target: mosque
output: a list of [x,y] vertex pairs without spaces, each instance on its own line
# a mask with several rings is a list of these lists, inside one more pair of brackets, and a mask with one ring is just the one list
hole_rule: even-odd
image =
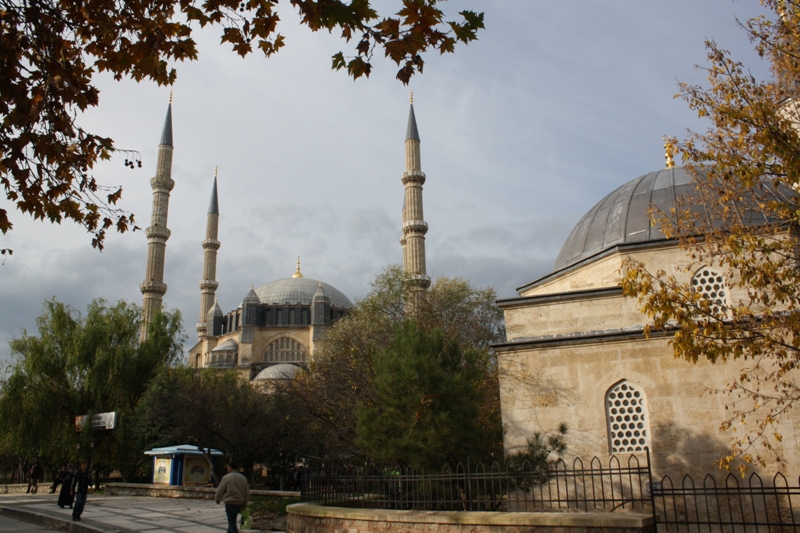
[[[561,249],[552,272],[517,289],[520,296],[497,301],[505,316],[507,341],[494,346],[498,359],[505,450],[520,449],[532,435],[553,430],[565,421],[569,427],[569,455],[589,458],[649,451],[655,473],[706,473],[728,449],[729,443],[717,430],[725,416],[727,396],[707,392],[722,389],[738,376],[738,363],[712,364],[703,359],[694,364],[674,358],[667,331],[644,335],[646,320],[637,301],[622,294],[622,264],[628,257],[689,282],[715,304],[730,306],[747,298],[715,265],[704,265],[689,274],[681,267],[691,264],[691,257],[673,240],[667,239],[651,218],[651,205],[667,213],[682,199],[690,199],[694,190],[691,174],[668,161],[667,167],[630,180],[603,198],[578,222]],[[216,301],[216,261],[220,216],[215,175],[202,247],[204,254],[197,342],[189,351],[189,365],[194,368],[214,367],[234,369],[248,380],[259,381],[289,377],[310,362],[327,329],[354,307],[350,299],[330,284],[302,276],[299,260],[294,275],[251,288],[236,309],[224,313]],[[167,289],[163,279],[169,195],[172,188],[172,120],[170,103],[160,144],[156,176],[152,179],[153,207],[151,226],[147,228],[148,253],[146,277],[140,288],[143,294],[143,336]],[[425,237],[428,227],[423,217],[422,190],[426,178],[420,167],[420,141],[412,101],[406,133],[406,170],[401,179],[405,187],[402,223],[403,266],[421,292],[431,284],[426,272]],[[784,441],[777,446],[788,472],[800,471],[800,413],[791,409],[780,426]]]
[[[644,335],[647,320],[636,299],[622,295],[622,263],[629,257],[644,264],[652,273],[661,268],[681,282],[691,281],[693,287],[715,305],[729,306],[748,301],[745,291],[736,287],[716,265],[702,265],[688,273],[679,267],[694,264],[688,252],[662,233],[659,224],[652,224],[651,205],[666,214],[683,200],[692,201],[695,190],[692,176],[684,168],[675,168],[669,160],[666,168],[637,177],[608,194],[582,217],[563,245],[552,272],[517,289],[520,296],[497,301],[505,316],[507,341],[495,346],[499,361],[502,412],[507,452],[525,445],[531,434],[546,432],[567,422],[569,455],[586,458],[645,453],[647,447],[655,473],[663,475],[704,474],[715,471],[714,462],[727,454],[733,435],[719,433],[730,397],[712,392],[726,389],[727,384],[738,379],[741,361],[713,364],[703,358],[694,364],[676,358],[669,343],[672,333],[662,331]],[[767,473],[800,471],[800,412],[789,410],[779,426],[783,439],[776,450],[785,463],[768,466]],[[705,209],[696,200],[693,209]]]
[[[335,287],[325,282],[305,277],[301,272],[299,257],[293,276],[251,288],[236,309],[224,313],[217,301],[216,260],[221,244],[218,238],[220,218],[216,176],[215,174],[208,211],[205,238],[202,242],[204,262],[200,291],[200,316],[196,326],[198,341],[189,351],[189,366],[193,368],[212,367],[234,369],[244,378],[255,382],[291,378],[300,369],[308,365],[327,329],[354,307],[351,300]],[[167,112],[159,148],[156,175],[151,181],[153,192],[152,224],[147,228],[148,254],[145,280],[140,286],[143,297],[143,325],[141,338],[147,338],[147,328],[156,312],[160,311],[167,286],[164,282],[165,249],[170,232],[167,228],[168,202],[174,183],[171,177],[173,145],[171,102]],[[420,140],[412,101],[410,107],[405,141],[406,167],[401,180],[405,187],[402,221],[403,270],[413,279],[417,290],[425,290],[431,283],[426,273],[425,238],[428,227],[423,218],[422,189],[426,178],[420,166]]]

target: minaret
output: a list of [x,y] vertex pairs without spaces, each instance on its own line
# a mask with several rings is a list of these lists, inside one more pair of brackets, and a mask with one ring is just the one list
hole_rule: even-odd
[[216,167],[210,203],[208,208],[206,234],[205,239],[201,244],[204,251],[204,258],[203,277],[200,283],[201,292],[200,319],[196,326],[199,340],[207,336],[207,315],[216,300],[215,293],[218,286],[216,279],[216,267],[217,251],[221,245],[218,239],[218,227],[219,213],[217,189],[217,171]]
[[401,241],[403,248],[403,269],[414,281],[416,290],[423,291],[429,287],[431,282],[426,272],[425,235],[428,230],[428,226],[423,217],[422,187],[426,179],[425,174],[421,171],[420,140],[415,118],[412,92],[405,145],[406,149],[406,170],[403,175],[402,182],[405,186],[405,193],[403,209],[403,223],[402,227],[403,235]]
[[140,289],[143,295],[143,311],[142,328],[139,340],[144,341],[148,336],[148,328],[155,315],[162,311],[162,299],[167,290],[167,286],[164,282],[165,256],[166,243],[170,236],[170,231],[167,227],[168,209],[170,193],[174,186],[174,182],[171,177],[173,150],[171,100],[171,95],[158,152],[156,175],[151,181],[151,187],[153,191],[153,202],[151,224],[146,230],[146,234],[148,241],[148,252],[145,279],[140,285]]

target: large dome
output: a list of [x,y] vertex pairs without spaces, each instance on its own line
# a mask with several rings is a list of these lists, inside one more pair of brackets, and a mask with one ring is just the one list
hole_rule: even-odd
[[620,244],[639,243],[666,239],[658,224],[651,224],[649,211],[651,204],[666,214],[675,206],[675,198],[691,195],[695,190],[692,184],[692,176],[683,168],[667,168],[639,177],[623,185],[608,195],[585,214],[573,230],[563,246],[554,266],[554,271],[558,271]]
[[333,307],[352,309],[354,305],[344,294],[329,284],[305,277],[296,277],[277,280],[255,289],[261,303],[269,305],[295,304],[310,305],[321,282],[324,293],[330,300]]

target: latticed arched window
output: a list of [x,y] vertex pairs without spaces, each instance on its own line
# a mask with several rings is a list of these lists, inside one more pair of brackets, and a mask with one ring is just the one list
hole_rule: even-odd
[[711,306],[711,312],[716,315],[723,314],[727,304],[727,292],[724,277],[719,273],[708,267],[704,266],[697,271],[692,278],[692,287],[696,291],[710,302]]
[[644,391],[638,385],[626,380],[622,380],[610,388],[606,394],[606,412],[610,449],[610,453],[632,453],[643,452],[645,448],[650,446],[649,419]]
[[286,337],[282,337],[272,342],[267,348],[264,354],[263,361],[268,362],[285,362],[304,363],[307,359],[306,352],[303,345],[293,339]]

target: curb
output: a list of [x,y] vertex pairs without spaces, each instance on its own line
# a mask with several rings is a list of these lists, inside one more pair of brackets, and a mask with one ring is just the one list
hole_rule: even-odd
[[115,529],[111,530],[105,529],[80,522],[73,522],[69,519],[65,519],[18,507],[0,506],[0,514],[41,525],[63,528],[72,533],[108,533],[111,531],[128,531],[123,529]]

